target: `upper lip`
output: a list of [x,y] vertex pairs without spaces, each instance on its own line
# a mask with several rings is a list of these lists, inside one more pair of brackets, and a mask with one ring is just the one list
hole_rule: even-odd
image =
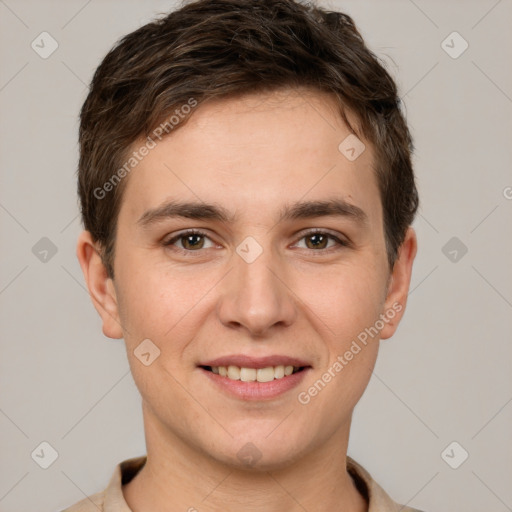
[[222,366],[226,367],[231,365],[234,366],[259,369],[274,366],[290,366],[299,367],[310,366],[306,361],[293,357],[282,355],[272,355],[264,357],[254,357],[242,354],[236,354],[221,357],[200,363],[198,366],[204,366],[217,367]]

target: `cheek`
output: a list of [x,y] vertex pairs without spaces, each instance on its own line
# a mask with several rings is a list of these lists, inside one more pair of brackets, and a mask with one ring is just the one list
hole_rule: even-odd
[[[141,394],[156,410],[168,408],[169,395],[161,392],[164,388],[172,393],[174,401],[187,400],[177,383],[180,379],[179,374],[184,371],[184,363],[189,364],[187,347],[196,334],[195,330],[202,322],[197,322],[197,315],[202,313],[197,305],[204,293],[198,289],[190,289],[190,280],[177,273],[172,275],[160,274],[155,268],[145,271],[141,268],[136,272],[132,273],[130,278],[123,281],[121,321],[126,328],[125,339],[127,355],[134,380]],[[144,353],[150,353],[149,357],[143,358]]]
[[351,338],[358,335],[360,331],[374,324],[380,314],[383,303],[383,291],[385,287],[382,276],[365,266],[332,269],[324,275],[312,277],[302,281],[300,296],[306,298],[304,302],[323,321],[324,329],[330,338],[336,340],[337,344],[343,345]]
[[379,343],[379,335],[375,328],[382,306],[382,294],[375,284],[377,276],[372,274],[358,273],[356,269],[350,268],[351,272],[340,272],[332,274],[329,279],[323,281],[323,288],[316,288],[315,294],[310,295],[308,308],[314,311],[321,322],[316,321],[316,329],[320,334],[326,354],[318,371],[319,379],[313,383],[313,389],[306,390],[306,399],[310,398],[318,414],[325,408],[335,408],[329,424],[334,429],[338,423],[357,403],[367,386],[377,358]]
[[131,352],[145,339],[150,339],[161,351],[159,359],[170,370],[177,367],[187,356],[186,348],[203,324],[201,319],[206,313],[209,301],[205,294],[219,281],[212,272],[202,273],[197,270],[184,271],[175,269],[163,269],[157,263],[146,269],[133,265],[134,270],[119,276],[122,281],[120,292],[122,299],[120,306],[121,321],[126,330],[125,337],[127,348]]

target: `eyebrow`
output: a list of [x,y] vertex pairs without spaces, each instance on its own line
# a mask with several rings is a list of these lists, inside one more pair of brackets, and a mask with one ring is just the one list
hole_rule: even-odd
[[[144,229],[162,220],[172,218],[184,218],[200,220],[214,220],[226,223],[235,223],[239,217],[222,206],[200,202],[185,202],[170,200],[152,209],[146,210],[136,223]],[[279,212],[278,223],[289,220],[306,219],[327,216],[345,217],[361,225],[368,225],[368,216],[361,208],[340,198],[315,201],[302,201],[285,205]]]

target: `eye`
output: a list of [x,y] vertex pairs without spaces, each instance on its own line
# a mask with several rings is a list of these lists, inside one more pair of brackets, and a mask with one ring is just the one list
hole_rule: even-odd
[[[183,253],[199,252],[200,249],[207,249],[215,246],[206,233],[200,230],[194,229],[188,229],[163,242],[163,245],[167,247],[174,246],[179,251]],[[315,252],[328,252],[337,246],[343,246],[348,247],[349,243],[328,232],[317,229],[313,229],[304,234],[299,241],[306,240],[305,249],[309,249]],[[335,242],[330,246],[328,246],[329,240]],[[205,244],[205,240],[210,240],[210,245]]]
[[196,250],[201,249],[213,247],[214,245],[212,242],[210,246],[205,246],[204,239],[209,239],[206,233],[199,230],[190,229],[176,235],[162,244],[165,246],[172,246],[177,242],[181,243],[181,247],[177,246],[177,250],[178,249],[185,252],[196,252]]
[[[310,249],[317,252],[327,249],[331,249],[337,245],[340,246],[349,246],[348,242],[347,242],[328,232],[317,229],[308,231],[306,234],[304,234],[300,240],[306,240],[306,249]],[[334,244],[330,246],[327,246],[329,239],[334,241]]]

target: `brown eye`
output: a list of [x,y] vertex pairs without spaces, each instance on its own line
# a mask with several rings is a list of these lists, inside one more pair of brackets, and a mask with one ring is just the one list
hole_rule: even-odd
[[326,248],[326,245],[330,237],[320,233],[315,233],[308,235],[304,238],[308,241],[312,243],[310,244],[306,243],[307,247],[311,249],[322,249]]
[[175,246],[179,250],[191,252],[196,252],[200,249],[206,248],[213,247],[213,242],[209,247],[205,247],[205,240],[209,240],[207,234],[201,231],[194,230],[190,230],[178,234],[164,243],[165,246]]
[[[333,235],[327,232],[318,230],[307,232],[300,240],[306,240],[305,244],[305,248],[313,251],[322,252],[329,252],[326,250],[333,248],[337,246],[348,246],[348,243]],[[329,240],[335,241],[333,242],[335,243],[328,246]]]
[[204,244],[204,239],[201,239],[202,235],[194,234],[188,234],[190,235],[185,235],[180,237],[180,240],[182,240],[182,244],[185,249],[194,249],[201,248]]

